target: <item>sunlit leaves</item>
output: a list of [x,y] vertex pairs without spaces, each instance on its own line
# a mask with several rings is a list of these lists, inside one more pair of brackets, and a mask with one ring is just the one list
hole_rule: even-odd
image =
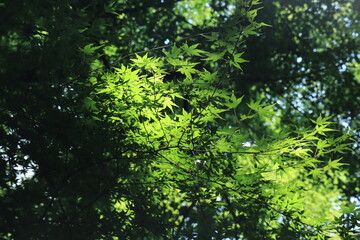
[[233,93],[230,98],[226,100],[229,102],[225,103],[224,102],[225,106],[226,106],[230,108],[231,109],[235,108],[242,102],[243,96],[239,98],[237,98]]
[[312,150],[308,149],[305,149],[300,147],[298,148],[294,151],[292,153],[297,156],[300,157],[309,156],[309,152]]
[[162,103],[165,108],[169,108],[171,111],[172,113],[173,111],[173,106],[178,107],[173,101],[171,98],[167,97],[165,97],[163,102]]
[[193,64],[189,65],[185,65],[179,68],[177,71],[185,75],[188,80],[191,80],[192,78],[192,74],[196,73],[197,71],[193,66],[195,65]]
[[160,70],[163,65],[162,61],[160,59],[153,57],[148,57],[148,56],[147,52],[145,55],[141,56],[137,54],[136,55],[136,59],[132,59],[132,60],[138,67],[143,68],[147,70]]
[[[244,211],[244,203],[255,202],[264,209],[264,216],[269,225],[262,226],[269,231],[282,225],[278,218],[288,219],[296,231],[313,222],[316,227],[327,224],[316,214],[305,214],[304,202],[313,202],[306,189],[316,192],[318,181],[326,181],[326,174],[342,167],[340,159],[330,160],[329,154],[346,150],[348,136],[333,138],[327,137],[327,133],[333,131],[330,127],[329,117],[320,116],[311,122],[315,124],[314,129],[299,129],[282,134],[278,127],[272,127],[280,134],[271,136],[251,136],[243,131],[243,124],[258,118],[263,119],[270,124],[275,113],[274,104],[265,103],[261,98],[242,104],[244,97],[224,87],[218,86],[225,74],[199,66],[203,65],[215,67],[221,62],[236,70],[247,60],[242,58],[243,52],[237,54],[235,46],[238,38],[238,34],[231,34],[226,38],[218,34],[204,35],[213,45],[212,51],[200,49],[200,44],[175,44],[160,56],[152,56],[152,52],[141,55],[136,54],[131,63],[103,76],[100,81],[93,81],[95,88],[93,99],[101,105],[103,112],[97,104],[97,119],[106,119],[111,123],[115,124],[114,128],[125,132],[124,142],[131,146],[137,146],[136,150],[128,150],[121,154],[127,157],[136,159],[131,163],[137,168],[143,168],[146,173],[142,180],[150,182],[165,181],[167,186],[183,193],[185,197],[194,201],[194,196],[201,201],[210,201],[210,197],[225,196],[230,199],[223,203],[224,209],[218,212],[217,217],[230,210],[229,201],[238,212]],[[255,34],[256,25],[247,29],[247,34]],[[251,20],[256,15],[256,10],[248,13]],[[157,191],[165,192],[164,187],[158,186]],[[237,119],[229,124],[226,119]],[[323,209],[330,214],[331,209]],[[242,108],[247,110],[237,113]],[[174,206],[182,204],[178,201]],[[173,73],[174,77],[168,78]]]
[[[1,128],[3,135],[0,148],[4,162],[0,167],[4,176],[1,192],[5,211],[2,215],[0,239],[63,239],[70,235],[85,239],[280,239],[316,239],[316,235],[335,236],[338,229],[347,230],[339,224],[342,219],[354,221],[355,208],[348,205],[349,210],[342,206],[344,214],[332,227],[332,217],[342,210],[334,207],[341,191],[334,186],[348,177],[343,170],[343,162],[349,160],[345,154],[342,160],[337,153],[347,153],[351,140],[348,135],[332,131],[333,126],[328,117],[321,116],[311,122],[302,117],[298,120],[314,127],[291,126],[278,121],[286,110],[286,103],[282,102],[275,107],[272,96],[257,91],[265,80],[246,71],[258,63],[267,75],[273,66],[267,64],[277,58],[283,64],[304,69],[300,77],[304,81],[298,88],[305,100],[306,82],[318,82],[316,75],[306,78],[308,67],[318,66],[318,61],[306,58],[301,50],[288,54],[292,44],[285,44],[281,56],[276,56],[276,46],[252,48],[254,37],[246,43],[247,36],[260,34],[259,28],[266,25],[255,21],[258,11],[252,7],[260,1],[207,1],[203,0],[173,1],[96,1],[84,4],[66,3],[43,9],[40,5],[51,6],[50,1],[27,1],[26,7],[16,7],[17,1],[8,1],[3,9],[17,9],[20,14],[8,14],[1,43],[6,61],[1,61],[1,72],[5,80],[1,95]],[[303,40],[310,41],[303,49],[327,49],[332,50],[335,43],[322,36],[314,38],[318,43],[312,44],[307,30],[288,40],[296,42]],[[284,86],[291,89],[294,69],[274,78],[266,75],[267,94],[277,87],[275,79],[281,79]],[[26,167],[35,172],[33,178],[17,183],[17,174],[27,173]],[[288,17],[289,22],[308,8],[299,4]],[[244,69],[245,59],[254,59],[251,55],[270,57],[270,61],[253,61]],[[286,56],[302,56],[307,65],[292,64]],[[310,105],[307,100],[295,105],[306,108]],[[349,55],[342,59],[341,67],[353,57]],[[334,14],[337,21],[346,18],[344,14]],[[257,80],[241,84],[248,76]],[[340,86],[344,79],[330,79]],[[357,77],[356,65],[352,64],[352,73]],[[310,111],[306,114],[315,115],[321,111]],[[30,195],[21,203],[23,193]],[[313,92],[323,95],[320,87]],[[34,219],[34,224],[26,224],[28,219]],[[320,31],[314,31],[310,36],[317,36]],[[33,231],[37,236],[26,236]],[[46,236],[51,231],[54,237]],[[285,26],[292,31],[298,29]],[[327,104],[334,100],[326,99]]]
[[334,160],[332,160],[330,159],[327,166],[326,165],[325,170],[332,169],[338,169],[342,166],[344,165],[348,165],[349,164],[342,163],[340,162],[342,158]]

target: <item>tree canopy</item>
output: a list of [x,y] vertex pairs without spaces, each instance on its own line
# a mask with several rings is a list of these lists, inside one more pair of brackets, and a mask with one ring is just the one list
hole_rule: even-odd
[[304,0],[300,1],[272,0],[262,3],[257,0],[184,0],[128,1],[124,0],[60,1],[46,0],[18,1],[2,0],[0,4],[0,97],[0,238],[5,239],[334,239],[355,239],[359,228],[359,127],[360,84],[359,41],[359,3],[355,1]]

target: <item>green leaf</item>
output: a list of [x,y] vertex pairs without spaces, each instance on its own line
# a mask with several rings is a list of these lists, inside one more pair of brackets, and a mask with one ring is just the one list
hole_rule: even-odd
[[192,80],[192,74],[193,74],[197,73],[198,69],[197,71],[193,66],[183,66],[177,70],[179,72],[185,75],[187,79]]
[[350,164],[342,163],[338,162],[342,160],[342,158],[338,158],[340,159],[332,160],[330,159],[329,163],[328,161],[328,167],[332,169],[339,169],[341,166],[348,165]]
[[316,163],[322,162],[320,160],[313,158],[306,158],[306,160],[304,162],[305,166],[316,168]]
[[329,116],[329,117],[322,118],[321,114],[316,120],[310,119],[312,122],[318,125],[327,125],[331,123],[331,122],[326,121],[328,120],[332,117]]
[[355,211],[359,209],[356,208],[356,204],[355,203],[351,203],[347,205],[345,204],[341,205],[340,207],[342,211],[342,213],[347,214],[351,214],[357,212]]
[[192,56],[200,56],[205,52],[199,49],[197,49],[197,48],[199,44],[195,44],[191,46],[188,46],[188,45],[186,42],[181,48],[184,50],[187,55]]
[[309,155],[308,151],[309,152],[312,152],[311,149],[305,149],[300,147],[298,148],[294,151],[292,153],[297,156],[300,157],[310,156]]
[[226,51],[221,51],[223,52],[213,53],[206,53],[205,55],[209,56],[208,57],[202,60],[208,61],[206,60],[210,61],[215,62],[223,58],[224,55]]
[[327,148],[327,147],[331,146],[328,142],[327,140],[322,140],[320,139],[317,143],[316,147],[320,150],[321,149]]
[[81,52],[82,52],[88,55],[91,55],[97,50],[104,46],[104,45],[97,46],[93,47],[93,45],[95,44],[91,43],[82,48],[79,48]]
[[322,169],[317,168],[312,170],[311,170],[309,174],[310,175],[311,175],[316,178],[322,176],[324,174],[324,170]]
[[217,140],[216,147],[219,152],[229,152],[231,149],[231,145],[233,145],[224,138],[221,138],[218,142]]
[[231,109],[235,108],[241,103],[244,96],[240,97],[241,98],[236,98],[236,97],[233,93],[232,95],[228,102],[224,103],[225,106]]
[[275,105],[276,104],[271,104],[273,105],[269,105],[264,107],[259,107],[257,110],[257,111],[259,115],[260,116],[265,117],[269,117],[274,115],[273,110],[273,109]]
[[256,101],[251,100],[250,103],[247,103],[247,106],[251,109],[255,111],[257,111],[261,105],[261,99],[260,99]]
[[205,34],[203,34],[201,35],[207,39],[209,40],[207,41],[216,41],[218,38],[218,34],[216,33],[211,33],[211,35]]
[[245,53],[243,52],[239,53],[237,53],[233,55],[234,59],[234,61],[238,63],[249,62],[249,61],[242,58],[240,57]]
[[257,32],[253,30],[255,30],[254,26],[250,25],[248,25],[248,27],[247,25],[243,31],[244,36],[246,37],[250,35],[256,35],[260,33]]
[[327,125],[317,125],[315,128],[316,132],[321,135],[326,136],[326,133],[325,132],[333,131],[337,131],[337,130],[329,128],[327,128]]
[[242,114],[240,114],[240,118],[242,121],[248,119],[254,118],[257,114],[248,115]]
[[173,111],[173,106],[178,107],[171,99],[172,98],[166,97],[165,96],[163,103],[161,104],[163,104],[165,108],[169,108],[171,111],[172,113]]
[[243,52],[241,53],[237,53],[233,55],[233,60],[230,60],[230,64],[240,69],[241,71],[242,69],[240,65],[240,63],[246,62],[250,62],[240,57],[245,53]]
[[96,107],[96,102],[91,98],[90,97],[86,97],[84,100],[84,105],[88,110],[92,111],[96,111],[100,110]]
[[172,59],[176,59],[180,56],[182,52],[181,48],[178,48],[175,44],[168,53],[167,51],[164,52],[167,57],[168,58]]

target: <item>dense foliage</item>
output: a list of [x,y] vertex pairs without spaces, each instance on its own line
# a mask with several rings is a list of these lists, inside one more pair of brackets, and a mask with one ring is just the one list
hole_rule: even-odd
[[359,123],[359,16],[357,3],[352,1],[267,1],[263,4],[256,0],[216,0],[102,1],[8,1],[0,2],[1,19],[0,38],[0,73],[2,85],[0,91],[0,236],[4,239],[326,239],[353,239],[359,222],[359,212],[353,199],[359,196],[358,132],[354,131]]

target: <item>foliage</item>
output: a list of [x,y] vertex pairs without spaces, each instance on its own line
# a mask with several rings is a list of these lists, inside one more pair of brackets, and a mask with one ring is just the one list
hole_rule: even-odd
[[[302,118],[298,127],[284,126],[283,119],[288,116],[285,109],[279,110],[267,102],[261,86],[237,88],[232,83],[234,77],[246,74],[247,58],[254,51],[249,43],[267,24],[257,21],[261,6],[258,0],[246,1],[183,1],[91,1],[33,1],[24,3],[7,1],[0,5],[6,13],[0,45],[3,56],[0,60],[0,74],[4,82],[0,92],[3,97],[0,101],[1,193],[0,236],[5,239],[316,239],[350,239],[359,219],[358,210],[354,204],[340,199],[343,194],[340,182],[346,182],[348,177],[342,157],[351,149],[354,133],[335,130],[329,116],[320,113],[309,119]],[[188,11],[190,5],[195,11]]]
[[[234,78],[238,79],[236,83],[239,89],[244,89],[249,91],[248,95],[260,95],[272,102],[276,102],[276,108],[281,109],[281,122],[285,125],[307,126],[308,119],[315,118],[320,115],[332,116],[331,121],[335,122],[334,126],[337,130],[344,131],[348,128],[355,130],[359,128],[359,83],[356,79],[359,59],[359,1],[299,1],[275,0],[273,1],[264,1],[264,11],[258,17],[273,27],[265,28],[261,37],[254,37],[245,44],[247,49],[245,57],[252,63],[244,66],[244,71]],[[339,185],[347,184],[345,195],[355,197],[359,196],[359,153],[358,149],[359,135],[357,130],[354,137],[357,144],[351,146],[352,150],[343,155],[347,170],[349,174],[346,182],[340,181]]]

